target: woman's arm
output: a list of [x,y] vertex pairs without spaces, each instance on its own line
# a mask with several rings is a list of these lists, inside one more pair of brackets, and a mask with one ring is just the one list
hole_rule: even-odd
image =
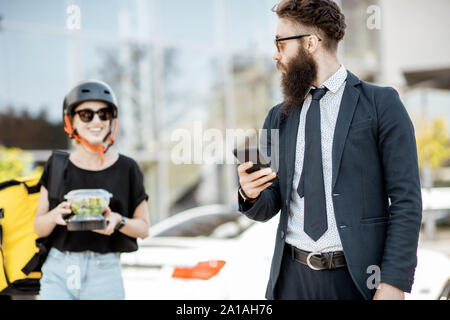
[[[135,238],[139,238],[144,239],[149,236],[149,230],[150,224],[148,216],[148,205],[146,200],[143,200],[137,207],[134,212],[133,218],[129,218],[125,217],[125,224],[119,231],[128,236]],[[118,213],[112,212],[107,206],[105,216],[110,222],[107,228],[103,230],[92,230],[95,232],[106,235],[110,235],[115,232],[115,228],[120,222],[123,216]]]
[[70,203],[66,202],[63,202],[53,209],[54,210],[49,211],[48,192],[44,186],[41,186],[40,191],[40,195],[39,199],[35,218],[34,223],[34,230],[38,237],[41,238],[49,236],[57,224],[58,225],[67,225],[63,218],[63,215],[71,214]]
[[149,233],[150,223],[148,215],[148,205],[146,200],[143,200],[136,208],[132,219],[126,218],[125,216],[125,224],[119,231],[126,235],[131,237],[144,239],[148,237]]

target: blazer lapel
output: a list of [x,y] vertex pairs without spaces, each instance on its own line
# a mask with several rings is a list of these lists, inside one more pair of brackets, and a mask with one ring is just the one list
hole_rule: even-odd
[[359,84],[360,80],[348,70],[348,75],[345,89],[343,95],[334,134],[332,154],[332,189],[333,191],[336,182],[340,167],[344,147],[350,126],[360,95],[360,91],[355,86]]

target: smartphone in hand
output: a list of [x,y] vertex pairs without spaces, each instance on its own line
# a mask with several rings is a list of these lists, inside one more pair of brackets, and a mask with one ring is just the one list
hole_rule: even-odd
[[[269,160],[267,160],[257,147],[246,147],[244,148],[234,148],[233,152],[236,158],[239,160],[240,164],[245,163],[250,161],[253,162],[253,166],[245,172],[250,173],[272,166]],[[275,182],[279,181],[277,176],[269,182]]]

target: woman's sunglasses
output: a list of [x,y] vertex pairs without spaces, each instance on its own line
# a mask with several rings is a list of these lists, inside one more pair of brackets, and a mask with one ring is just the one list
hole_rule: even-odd
[[94,111],[90,109],[84,109],[77,111],[73,112],[73,114],[78,114],[80,118],[83,122],[87,123],[93,120],[95,114],[97,114],[100,120],[104,121],[111,120],[113,117],[113,111],[111,107],[107,107],[101,109],[97,111]]

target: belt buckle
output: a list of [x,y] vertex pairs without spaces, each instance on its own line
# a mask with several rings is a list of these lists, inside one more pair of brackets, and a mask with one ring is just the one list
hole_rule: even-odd
[[312,256],[321,255],[321,253],[319,252],[312,252],[308,254],[306,261],[308,266],[313,270],[317,271],[322,270],[322,269],[314,267],[311,263],[310,260]]

